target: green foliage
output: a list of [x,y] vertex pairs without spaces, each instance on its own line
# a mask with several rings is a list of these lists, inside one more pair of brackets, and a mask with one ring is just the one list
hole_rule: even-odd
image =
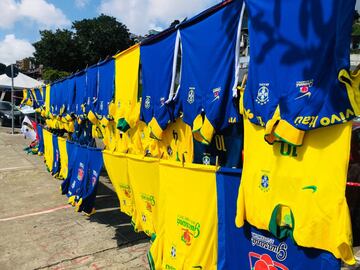
[[36,50],[34,54],[37,63],[43,64],[45,68],[50,68],[56,70],[62,70],[68,72],[75,72],[84,68],[89,65],[96,63],[101,59],[105,59],[107,56],[111,56],[127,48],[133,44],[129,31],[125,25],[119,22],[113,17],[107,16],[102,14],[96,18],[72,22],[72,30],[60,29],[53,31],[48,30],[40,31],[41,40],[33,44]]
[[54,70],[56,69],[46,68],[43,72],[43,78],[47,83],[51,83],[62,78],[69,76],[70,74],[69,72]]
[[352,31],[352,35],[360,35],[360,24],[358,23],[354,24],[353,23]]

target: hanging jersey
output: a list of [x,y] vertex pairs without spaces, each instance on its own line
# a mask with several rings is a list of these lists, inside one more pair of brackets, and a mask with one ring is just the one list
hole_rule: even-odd
[[179,43],[179,35],[175,28],[171,28],[165,32],[160,33],[158,36],[153,37],[148,41],[143,42],[141,45],[140,50],[142,77],[142,93],[141,116],[141,120],[151,126],[153,134],[160,140],[162,137],[162,132],[166,127],[172,118],[171,113],[166,103],[169,98],[170,92],[173,92],[176,68],[176,60]]
[[219,166],[231,168],[241,168],[242,166],[243,133],[243,123],[241,119],[238,123],[232,124],[226,128],[222,131],[215,133],[214,137],[210,144],[208,145],[203,144],[194,139],[194,163],[202,164],[207,165],[216,165],[216,161]]
[[75,93],[75,115],[79,117],[84,115],[84,108],[86,101],[86,72],[83,71],[75,75],[75,88],[76,86]]
[[[160,161],[160,177],[161,189],[166,193],[160,192],[161,196],[165,196],[165,204],[159,204],[162,208],[158,210],[165,216],[165,230],[163,235],[162,256],[162,269],[216,269],[217,261],[217,226],[216,181],[215,172],[217,167],[191,164],[186,164],[183,168],[181,163],[170,161]],[[154,261],[158,263],[158,260],[152,252],[149,256],[153,257]],[[158,241],[158,235],[155,240]]]
[[270,145],[263,140],[265,132],[264,128],[255,125],[244,119],[244,159],[244,166],[237,204],[236,226],[242,227],[245,220],[259,229],[269,230],[280,239],[291,236],[299,246],[316,248],[328,251],[349,264],[355,263],[352,251],[352,237],[349,212],[345,197],[346,176],[350,152],[351,122],[326,128],[309,131],[302,147],[295,147],[283,142]]
[[76,152],[76,155],[73,169],[69,185],[67,194],[66,194],[69,199],[68,201],[74,206],[80,199],[83,195],[84,194],[83,183],[87,179],[88,175],[89,154],[88,153],[89,151],[87,147],[83,146],[78,146],[78,148]]
[[50,97],[51,88],[50,84],[47,84],[45,90],[46,88],[45,93],[45,110],[46,118],[50,112],[50,105],[51,101],[50,103],[51,95]]
[[149,127],[143,122],[139,121],[135,127],[128,130],[125,134],[127,134],[128,148],[128,153],[141,156],[156,157],[160,157],[159,144],[157,140],[151,138],[151,131]]
[[68,174],[68,160],[67,145],[67,141],[66,139],[59,136],[58,139],[58,146],[60,158],[60,164],[59,179],[66,179]]
[[87,215],[91,215],[95,213],[95,203],[97,192],[99,181],[100,174],[103,167],[103,159],[101,149],[97,148],[87,148],[88,160],[88,169],[87,167],[88,172],[86,178],[82,183],[82,193],[81,197],[76,205],[76,210],[79,212],[84,211]]
[[100,120],[102,117],[109,118],[109,105],[113,97],[115,85],[114,86],[115,72],[115,62],[113,58],[111,58],[104,62],[100,63],[98,67],[99,69],[99,83],[97,99],[96,108],[95,112]]
[[69,185],[70,185],[70,181],[74,172],[75,163],[77,156],[77,152],[80,145],[70,141],[66,141],[66,148],[68,159],[68,171],[67,176],[62,183],[60,187],[62,195],[63,194],[64,195],[68,193]]
[[[175,117],[179,115],[179,111],[183,111],[183,118],[184,122],[192,126],[195,138],[200,141],[207,144],[211,142],[215,130],[221,130],[227,127],[231,122],[235,122],[240,119],[233,101],[233,88],[235,81],[236,67],[235,69],[236,51],[236,45],[240,36],[239,29],[241,22],[243,4],[243,0],[235,0],[231,1],[224,1],[195,17],[181,24],[180,29],[182,57],[181,70],[181,80],[179,89],[175,99],[176,105]],[[200,116],[203,112],[205,117]]]
[[144,157],[144,158],[133,155],[127,155],[128,171],[129,182],[133,192],[134,210],[132,221],[135,231],[144,231],[149,237],[156,233],[157,229],[157,223],[158,211],[157,206],[159,182],[159,159]]
[[120,210],[129,216],[133,216],[133,192],[129,181],[128,172],[127,158],[125,154],[117,153],[111,153],[110,151],[104,150],[103,153],[104,164],[108,174],[111,182],[114,188],[120,203]]
[[119,129],[124,132],[130,127],[134,127],[139,119],[139,113],[134,113],[134,111],[138,101],[138,85],[139,67],[139,63],[140,53],[139,44],[137,44],[122,52],[115,56],[115,107],[114,118],[116,122]]
[[249,17],[249,35],[251,42],[250,59],[248,79],[244,99],[244,106],[252,123],[265,126],[272,117],[279,104],[281,120],[273,132],[279,138],[294,145],[301,145],[305,131],[345,122],[352,119],[355,115],[345,88],[337,79],[340,70],[350,68],[349,48],[353,18],[355,0],[286,1],[246,0]]
[[39,138],[38,151],[38,155],[40,155],[44,154],[44,143],[43,128],[41,124],[37,123],[37,134]]
[[48,171],[51,172],[53,168],[54,151],[53,150],[53,138],[52,133],[45,129],[43,129],[44,143],[44,158],[46,166]]
[[219,223],[218,234],[218,269],[230,269],[234,270],[253,269],[263,269],[261,268],[282,270],[286,269],[297,270],[307,269],[332,270],[339,270],[341,265],[340,261],[336,259],[333,255],[327,252],[310,248],[303,248],[299,247],[289,238],[283,240],[279,240],[272,236],[269,232],[258,230],[247,223],[240,229],[236,228],[234,221],[236,214],[236,199],[240,182],[241,174],[241,170],[222,168],[217,172],[217,194],[218,216]]
[[172,123],[168,125],[164,131],[162,136],[162,140],[159,141],[160,155],[162,159],[177,161],[181,161],[189,163],[193,162],[193,138],[192,134],[191,127],[183,122],[181,118],[179,118]]
[[86,71],[86,92],[85,96],[86,98],[85,113],[87,116],[90,112],[94,113],[95,108],[97,99],[98,89],[98,78],[99,74],[98,71],[98,67],[99,66],[95,65],[91,67],[89,67]]
[[75,105],[74,107],[75,101],[75,85],[76,79],[75,81],[75,76],[72,76],[66,79],[66,86],[65,105],[66,109],[65,110],[65,114],[66,114],[68,119],[71,119],[69,118],[75,111]]

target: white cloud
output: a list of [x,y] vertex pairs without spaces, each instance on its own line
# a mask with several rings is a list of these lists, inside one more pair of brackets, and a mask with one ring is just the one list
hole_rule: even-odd
[[89,4],[89,0],[75,0],[75,3],[76,7],[81,8],[83,8]]
[[171,22],[177,19],[181,20],[186,17],[190,17],[203,10],[220,1],[218,0],[204,0],[200,1],[188,0],[171,0],[173,1],[165,0],[102,0],[99,10],[101,12],[115,17],[120,21],[127,25],[131,32],[138,34],[145,34],[152,28],[166,27],[170,25]]
[[31,43],[26,40],[18,39],[12,34],[5,36],[4,40],[0,40],[0,63],[9,64],[15,63],[16,60],[20,60],[24,58],[32,56],[35,51],[35,49],[32,45]]
[[57,8],[52,4],[49,3],[45,0],[23,0],[19,1],[11,0],[1,0],[0,3],[1,16],[0,17],[0,28],[10,28],[18,21],[29,20],[33,21],[37,23],[42,27],[46,27],[48,28],[65,26],[70,24],[70,22],[61,10]]

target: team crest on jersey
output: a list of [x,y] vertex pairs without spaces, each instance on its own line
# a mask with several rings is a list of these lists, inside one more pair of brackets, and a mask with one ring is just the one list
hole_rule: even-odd
[[296,98],[294,99],[296,100],[301,99],[305,97],[306,97],[310,98],[312,93],[311,94],[311,89],[313,85],[313,80],[308,80],[306,81],[300,81],[296,82],[296,88],[300,90],[299,91],[300,95]]
[[194,221],[189,219],[189,218],[182,216],[178,216],[177,219],[177,225],[180,226],[181,232],[181,240],[185,245],[190,246],[192,243],[193,239],[195,239],[199,237],[200,233],[200,223]]
[[146,96],[145,101],[145,105],[144,105],[146,109],[149,109],[151,104],[151,96]]
[[212,90],[213,92],[213,94],[214,98],[212,102],[213,102],[220,99],[220,97],[221,87],[217,87],[219,88],[216,88]]
[[195,88],[193,87],[189,87],[189,89],[187,101],[190,105],[191,104],[194,102],[195,98]]
[[209,156],[208,155],[204,155],[206,156],[203,156],[202,161],[204,165],[210,165],[211,160]]
[[258,94],[257,95],[256,102],[260,105],[264,105],[268,103],[269,101],[269,83],[260,83],[259,86]]
[[260,186],[259,186],[261,190],[267,192],[270,188],[269,183],[269,179],[268,175],[265,174],[261,176],[261,179]]
[[255,252],[249,252],[249,257],[250,269],[248,270],[289,270],[286,266],[280,263],[275,261],[267,254],[259,254]]
[[147,220],[145,215],[143,213],[142,215],[142,221],[145,222],[147,221],[145,220]]
[[77,179],[80,181],[82,181],[84,176],[84,164],[82,163],[80,163],[78,170]]

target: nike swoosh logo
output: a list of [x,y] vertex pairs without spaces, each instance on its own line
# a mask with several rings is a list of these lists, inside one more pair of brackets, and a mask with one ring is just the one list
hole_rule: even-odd
[[296,100],[300,99],[306,96],[308,96],[310,99],[311,95],[311,92],[308,92],[294,99]]
[[213,102],[220,99],[220,96],[218,96],[214,98],[212,102]]
[[312,190],[312,193],[315,193],[317,190],[317,186],[311,185],[312,186],[308,186],[301,188],[304,190]]
[[194,266],[191,268],[199,269],[203,269],[202,266]]

